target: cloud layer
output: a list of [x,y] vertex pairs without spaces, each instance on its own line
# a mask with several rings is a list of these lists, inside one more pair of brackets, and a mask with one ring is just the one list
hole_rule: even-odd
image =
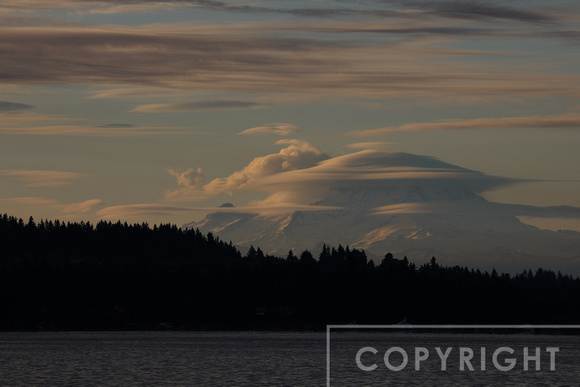
[[376,129],[350,132],[350,136],[363,137],[401,132],[423,131],[430,130],[484,130],[508,128],[580,128],[580,114],[576,113],[547,116],[529,116],[523,117],[493,118],[468,119],[464,120],[452,120],[430,123],[414,123]]
[[[349,10],[339,1],[320,9],[310,7],[302,9],[274,8],[249,4],[240,6],[223,2],[172,2],[56,1],[51,3],[56,10],[85,4],[86,7],[196,6],[235,12],[286,12],[323,19],[317,22],[292,20],[279,23],[257,21],[233,24],[118,26],[42,21],[32,18],[18,22],[0,23],[1,79],[15,85],[80,84],[121,85],[177,89],[213,93],[288,93],[340,97],[387,98],[476,96],[480,98],[496,96],[542,97],[579,96],[580,79],[576,74],[550,70],[541,64],[542,56],[530,61],[529,52],[490,51],[465,42],[493,39],[536,39],[561,43],[573,41],[579,32],[568,28],[566,11],[555,15],[523,8],[511,8],[498,3],[461,2],[394,2],[371,12],[367,6]],[[266,107],[265,103],[242,100],[202,100],[141,105],[134,109],[140,112],[163,112],[255,108]],[[52,7],[41,2],[27,2],[21,5],[11,2],[12,6],[4,4],[9,9],[39,9]],[[508,57],[511,63],[498,66],[491,59]],[[354,13],[371,17],[370,21],[347,18]],[[510,23],[515,20],[522,22],[516,26]],[[460,20],[450,24],[449,19]]]
[[505,3],[474,0],[466,0],[461,2],[447,1],[428,2],[412,0],[355,2],[331,1],[318,2],[313,5],[296,2],[294,7],[284,6],[275,1],[260,0],[256,1],[178,0],[169,0],[161,2],[154,0],[132,0],[128,1],[112,0],[59,0],[47,2],[37,0],[24,2],[8,1],[0,5],[0,9],[17,10],[41,9],[52,10],[76,10],[83,9],[87,12],[108,14],[134,12],[144,12],[161,9],[171,9],[195,7],[224,12],[254,14],[285,14],[305,18],[317,18],[362,17],[420,19],[433,17],[466,20],[506,20],[525,23],[541,23],[556,22],[555,18],[544,11],[534,10],[532,6],[518,8],[518,3],[508,7]]
[[80,173],[57,171],[22,170],[21,170],[0,170],[0,176],[4,176],[10,179],[17,180],[30,187],[48,187],[61,186],[71,184],[74,180],[82,178],[87,175]]
[[0,113],[11,112],[17,112],[25,110],[28,110],[33,108],[33,106],[25,104],[12,102],[2,101],[0,101]]
[[94,210],[97,207],[102,206],[105,202],[99,199],[92,199],[75,203],[62,203],[57,200],[40,197],[20,197],[16,198],[4,199],[11,203],[28,207],[38,207],[55,210],[62,214],[69,215],[80,214],[84,214]]
[[272,123],[264,126],[249,128],[237,134],[242,135],[267,134],[274,134],[282,136],[288,136],[299,132],[302,130],[297,126],[292,124],[286,123]]
[[[133,216],[165,215],[188,212],[209,212],[248,213],[266,215],[290,214],[297,211],[353,211],[357,213],[378,216],[390,216],[396,214],[427,214],[481,216],[494,213],[499,215],[579,219],[580,208],[565,206],[540,207],[524,205],[487,202],[480,194],[527,181],[490,175],[448,163],[433,157],[396,152],[388,152],[368,149],[332,158],[304,140],[281,140],[276,143],[287,146],[277,153],[257,157],[243,168],[224,178],[207,179],[200,167],[180,172],[173,169],[168,170],[181,188],[166,192],[161,203],[117,206],[102,209],[98,215],[109,218]],[[234,195],[241,191],[255,191],[269,194],[265,199],[251,201],[239,207],[214,208],[205,206],[192,207],[173,204],[201,201],[218,197],[223,194]]]
[[199,111],[224,110],[251,109],[266,108],[268,105],[260,103],[248,101],[228,100],[206,100],[204,101],[187,102],[181,103],[159,104],[155,104],[141,105],[131,111],[135,112],[156,113],[176,112]]

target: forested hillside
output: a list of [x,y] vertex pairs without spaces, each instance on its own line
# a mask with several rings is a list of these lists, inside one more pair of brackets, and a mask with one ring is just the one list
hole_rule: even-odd
[[232,244],[194,230],[183,230],[175,226],[100,222],[95,225],[86,222],[34,221],[31,217],[27,222],[5,214],[0,219],[0,330],[76,329],[324,329],[325,324],[343,324],[355,321],[360,324],[392,324],[405,317],[409,323],[454,324],[487,323],[516,324],[580,324],[580,279],[540,269],[529,270],[515,276],[476,271],[463,267],[441,267],[434,258],[425,263],[410,263],[407,258],[397,259],[387,252],[379,264],[369,260],[364,251],[341,246],[324,248],[317,256],[308,251],[290,252],[284,258],[265,255],[259,247],[252,247],[244,257]]

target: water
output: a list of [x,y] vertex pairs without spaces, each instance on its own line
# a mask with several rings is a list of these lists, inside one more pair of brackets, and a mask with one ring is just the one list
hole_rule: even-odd
[[[325,386],[327,381],[326,333],[222,332],[43,332],[17,333],[0,333],[0,386],[90,386],[168,385],[183,386]],[[340,332],[331,334],[330,366],[331,386],[391,385],[402,386],[420,386],[443,385],[447,386],[538,385],[555,386],[576,385],[580,369],[580,338],[575,336],[460,334],[396,332]],[[387,349],[395,346],[403,348],[408,354],[409,362],[404,370],[397,372],[390,371],[384,363],[383,357]],[[517,362],[513,370],[503,372],[495,369],[492,360],[492,352],[501,345],[514,348],[514,355],[501,354],[498,363],[505,364],[506,358],[516,358]],[[522,349],[541,347],[541,371],[535,371],[535,362],[530,362],[530,371],[522,371]],[[472,348],[476,354],[471,361],[475,371],[459,371],[458,347]],[[355,362],[356,351],[365,346],[375,347],[378,354],[367,353],[360,359],[365,365],[377,363],[377,370],[370,372],[360,371]],[[414,371],[414,350],[416,346],[425,347],[431,352],[429,358],[422,362],[420,371]],[[440,360],[434,350],[437,346],[454,348],[447,361],[447,371],[440,371]],[[559,347],[559,352],[555,354],[555,371],[550,371],[549,354],[544,353],[545,347]],[[480,347],[486,347],[486,371],[480,371]],[[401,354],[393,353],[390,359],[395,366],[402,362]]]
[[324,385],[325,378],[325,335],[318,333],[192,332],[74,332],[67,333],[39,332],[35,333],[0,333],[0,385],[28,386],[32,385],[53,386],[126,386],[130,385],[223,386],[308,386]]

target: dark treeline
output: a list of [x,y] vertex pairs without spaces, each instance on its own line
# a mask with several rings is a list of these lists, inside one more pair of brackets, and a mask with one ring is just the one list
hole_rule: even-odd
[[173,225],[159,225],[116,223],[102,221],[95,225],[87,222],[27,221],[4,215],[0,219],[0,330],[71,329],[322,329],[327,324],[343,324],[355,321],[360,324],[392,324],[406,317],[407,322],[421,324],[580,324],[580,279],[540,269],[515,275],[482,272],[462,267],[442,267],[434,259],[420,266],[387,253],[382,261],[375,265],[362,250],[324,246],[318,257],[307,251],[281,258],[264,254],[260,248],[251,247],[244,256],[230,243],[225,243],[211,234],[203,235],[197,230],[183,230]]

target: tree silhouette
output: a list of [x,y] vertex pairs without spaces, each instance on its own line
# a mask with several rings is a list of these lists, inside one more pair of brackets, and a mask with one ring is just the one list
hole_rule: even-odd
[[580,320],[580,279],[545,269],[527,270],[514,276],[494,270],[490,273],[458,266],[444,267],[433,257],[430,262],[419,265],[386,253],[378,266],[368,258],[364,250],[324,245],[317,258],[308,249],[298,254],[290,250],[285,259],[267,254],[259,247],[251,246],[244,257],[231,242],[226,243],[212,234],[203,235],[199,230],[179,228],[170,224],[156,225],[101,221],[94,225],[89,222],[62,222],[58,220],[22,220],[3,213],[0,222],[0,330],[68,329],[168,329],[167,321],[175,328],[192,329],[322,329],[326,324],[351,322],[385,324],[395,323],[405,316],[410,323],[427,323],[578,324]]

